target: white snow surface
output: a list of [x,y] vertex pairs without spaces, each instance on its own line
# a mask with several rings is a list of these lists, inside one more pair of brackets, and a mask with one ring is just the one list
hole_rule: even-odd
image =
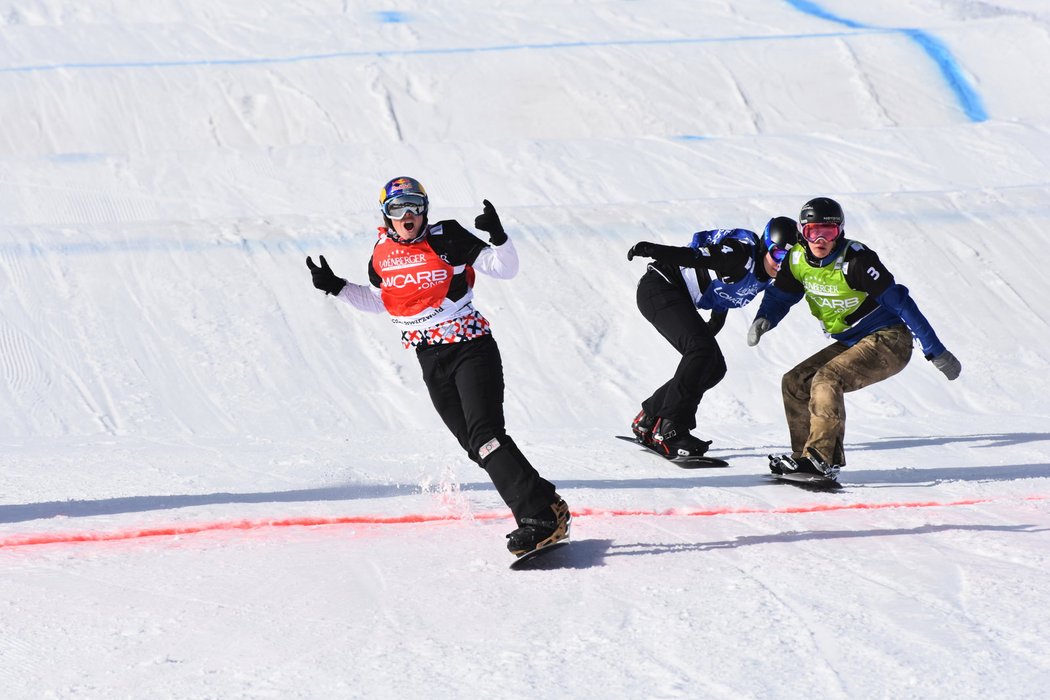
[[[780,1],[578,0],[399,2],[313,0],[0,0],[0,687],[3,697],[734,698],[1046,698],[1050,676],[1050,317],[1046,272],[1050,251],[1050,9],[1043,0]],[[756,229],[821,194],[843,203],[849,235],[874,247],[964,366],[950,383],[918,351],[902,374],[850,396],[843,492],[816,494],[768,481],[765,454],[788,450],[779,377],[827,342],[803,304],[754,349],[744,339],[758,304],[732,313],[719,337],[730,373],[701,403],[698,432],[730,469],[683,471],[620,441],[642,399],[672,373],[677,355],[638,314],[633,293],[645,264],[625,254],[638,239],[685,245],[694,230],[738,226]],[[504,536],[513,524],[485,474],[465,458],[432,409],[415,360],[386,317],[362,315],[312,289],[304,257],[323,253],[337,273],[361,283],[379,219],[375,194],[394,175],[417,176],[431,191],[432,217],[471,224],[486,197],[496,205],[522,260],[514,280],[478,279],[476,304],[492,322],[505,360],[507,429],[575,511],[573,543],[532,571],[510,571]]]

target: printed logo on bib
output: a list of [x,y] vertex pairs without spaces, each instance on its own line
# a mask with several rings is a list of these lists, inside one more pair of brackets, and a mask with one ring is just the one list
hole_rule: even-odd
[[812,280],[808,279],[804,282],[805,292],[815,295],[828,296],[835,296],[840,294],[841,290],[838,286],[831,284],[822,284]]
[[742,307],[749,303],[763,288],[762,284],[755,280],[745,284],[735,284],[731,285],[717,284],[712,285],[712,291],[728,305],[734,307]]
[[453,267],[439,257],[427,239],[415,244],[409,249],[388,238],[378,242],[373,254],[373,266],[380,277],[381,298],[386,309],[392,316],[403,318],[416,316],[428,308],[439,308],[447,295],[453,276]]
[[401,269],[421,266],[425,264],[427,256],[423,253],[415,253],[409,254],[401,250],[396,250],[392,255],[379,261],[380,271]]
[[825,297],[813,297],[812,302],[817,306],[823,308],[839,310],[851,310],[859,307],[862,301],[857,298],[845,298],[845,299]]
[[394,274],[389,276],[383,274],[381,287],[391,287],[400,289],[413,286],[423,290],[430,289],[447,281],[452,276],[447,270],[421,270],[415,273]]

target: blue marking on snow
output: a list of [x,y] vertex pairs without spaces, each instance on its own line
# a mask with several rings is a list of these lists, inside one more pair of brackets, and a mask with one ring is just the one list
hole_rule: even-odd
[[710,137],[701,135],[687,134],[683,134],[672,137],[677,140],[688,141],[700,141],[709,140]]
[[[0,74],[17,74],[37,72],[68,70],[155,69],[197,67],[228,67],[285,64],[366,57],[377,58],[467,54],[535,50],[548,50],[638,46],[663,46],[856,37],[860,35],[895,33],[906,37],[914,42],[933,60],[967,116],[973,122],[987,121],[988,116],[980,96],[970,84],[950,50],[938,39],[927,32],[917,29],[877,27],[836,15],[810,0],[784,0],[798,11],[846,27],[850,31],[805,33],[786,35],[749,35],[726,37],[700,37],[673,39],[649,39],[560,42],[502,45],[486,47],[464,47],[346,51],[279,57],[252,57],[248,58],[109,62],[76,62],[0,67]],[[381,22],[407,22],[408,14],[396,11],[383,11],[374,13]]]
[[815,3],[808,0],[785,0],[796,9],[802,12],[855,29],[869,29],[872,28],[868,25],[837,16]]
[[943,76],[961,104],[968,118],[973,122],[980,122],[987,121],[989,117],[980,96],[972,86],[963,73],[962,69],[949,50],[938,38],[922,30],[916,29],[906,29],[901,31],[922,47],[927,54],[935,61]]
[[373,13],[373,14],[378,21],[382,23],[404,23],[409,21],[409,17],[407,13],[399,11],[378,11]]
[[801,12],[854,29],[868,31],[879,29],[900,34],[915,42],[935,63],[969,120],[973,122],[983,122],[989,118],[980,96],[966,78],[961,67],[947,46],[940,40],[928,32],[919,29],[899,28],[880,28],[838,16],[809,0],[784,0],[790,5]]
[[889,33],[895,30],[873,29],[853,32],[825,32],[784,35],[764,35],[721,37],[702,37],[671,39],[648,39],[562,42],[499,45],[484,47],[461,47],[346,51],[279,57],[259,57],[220,59],[185,59],[150,61],[91,62],[74,62],[0,67],[0,73],[25,73],[68,70],[89,70],[245,66],[288,64],[354,58],[378,58],[491,53],[518,51],[600,48],[608,47],[689,45],[747,42],[835,38],[865,34]]

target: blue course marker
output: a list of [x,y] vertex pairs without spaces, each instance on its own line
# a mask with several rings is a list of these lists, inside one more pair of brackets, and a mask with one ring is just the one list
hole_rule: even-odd
[[748,35],[724,37],[692,37],[673,39],[637,39],[511,44],[473,47],[356,50],[338,51],[326,53],[265,57],[182,59],[139,61],[91,62],[74,62],[13,66],[0,66],[0,74],[17,74],[66,70],[174,69],[181,68],[242,67],[289,64],[359,58],[379,58],[492,53],[545,50],[567,50],[624,47],[690,45],[750,42],[787,41],[805,39],[822,39],[857,36],[863,33],[887,33],[895,30],[869,29],[850,32],[841,31],[787,35]]
[[903,29],[902,32],[922,47],[927,54],[936,62],[942,74],[956,96],[968,118],[973,122],[982,122],[988,120],[988,115],[980,96],[974,89],[964,75],[962,69],[949,50],[938,38],[922,30],[916,29]]
[[916,43],[935,63],[969,120],[976,123],[987,121],[988,115],[980,96],[966,78],[960,66],[946,45],[940,40],[928,32],[919,29],[905,28],[881,28],[838,16],[809,0],[784,0],[790,5],[801,12],[854,29],[867,31],[880,29],[884,31],[899,33]]
[[404,23],[409,21],[409,17],[406,13],[399,11],[378,11],[373,13],[373,15],[380,23]]
[[868,25],[844,18],[838,16],[823,8],[815,3],[808,0],[788,0],[786,1],[796,9],[802,12],[855,29],[866,29],[873,28]]
[[[229,67],[288,64],[369,57],[378,58],[488,53],[518,51],[587,49],[604,47],[695,45],[725,43],[782,41],[808,39],[846,38],[867,34],[897,33],[916,43],[935,63],[968,118],[974,122],[986,121],[988,116],[980,96],[972,86],[949,49],[939,39],[920,29],[878,27],[835,15],[811,0],[784,0],[796,10],[845,27],[852,31],[818,32],[787,35],[763,35],[719,37],[690,37],[674,39],[635,39],[514,44],[492,46],[406,49],[352,50],[278,57],[260,57],[101,62],[76,62],[13,66],[0,66],[0,75],[68,70],[156,69]],[[409,14],[398,11],[379,11],[372,14],[379,22],[398,23],[411,21]]]

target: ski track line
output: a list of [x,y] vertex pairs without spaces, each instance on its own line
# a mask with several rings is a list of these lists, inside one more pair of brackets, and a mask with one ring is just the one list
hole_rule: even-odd
[[[253,530],[289,527],[313,527],[335,525],[391,525],[436,523],[469,520],[477,521],[510,519],[510,515],[501,513],[482,513],[470,515],[440,515],[412,514],[397,516],[344,516],[222,521],[207,523],[100,531],[65,532],[17,534],[0,538],[0,550],[50,544],[75,544],[144,539],[154,537],[174,537],[220,531]],[[572,512],[574,518],[585,517],[705,517],[727,515],[808,514],[841,511],[970,506],[1005,501],[1045,501],[1049,496],[1027,496],[1011,498],[983,498],[940,502],[933,501],[871,503],[860,503],[837,505],[824,504],[775,508],[733,508],[645,510],[582,508]]]

